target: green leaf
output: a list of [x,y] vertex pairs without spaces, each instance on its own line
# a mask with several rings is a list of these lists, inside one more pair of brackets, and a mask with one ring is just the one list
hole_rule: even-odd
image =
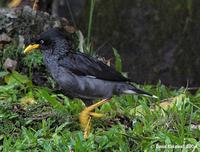
[[11,147],[12,138],[7,138],[5,137],[3,141],[3,151],[1,152],[6,152],[11,151],[11,149],[12,145]]
[[85,42],[84,37],[81,31],[79,29],[76,33],[78,37],[79,42],[78,47],[79,51],[83,53],[84,53],[84,40]]
[[11,72],[13,73],[7,77],[7,81],[5,82],[9,85],[10,84],[16,84],[17,85],[22,84],[26,84],[30,83],[31,85],[31,82],[28,78],[27,76],[21,74],[16,71],[13,71],[15,72]]
[[64,123],[58,127],[56,128],[55,133],[57,134],[62,131],[64,127],[72,123],[70,122],[66,122]]
[[21,74],[15,71],[14,71],[11,76],[17,81],[20,83],[24,84],[30,82],[30,81],[27,76]]
[[115,58],[115,68],[118,72],[122,72],[122,67],[121,58],[118,52],[114,47],[113,50]]
[[11,90],[17,85],[15,84],[7,84],[9,85],[0,86],[0,92],[3,92]]
[[60,103],[56,100],[56,98],[51,96],[48,91],[44,89],[39,89],[41,90],[38,90],[41,96],[53,106],[53,108],[59,111],[62,110],[62,111],[66,111],[65,107]]
[[9,74],[9,72],[3,71],[4,72],[0,72],[0,77],[3,77]]

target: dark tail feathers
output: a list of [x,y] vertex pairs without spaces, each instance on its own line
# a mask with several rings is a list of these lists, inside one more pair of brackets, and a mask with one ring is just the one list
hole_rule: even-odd
[[124,90],[123,93],[130,94],[141,94],[141,95],[150,97],[155,98],[157,99],[158,97],[147,92],[143,90],[137,88],[133,86],[130,88],[132,89]]

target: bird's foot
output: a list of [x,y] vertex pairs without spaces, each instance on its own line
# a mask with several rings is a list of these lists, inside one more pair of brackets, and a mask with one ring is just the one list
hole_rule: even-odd
[[100,118],[104,116],[104,114],[103,114],[92,112],[94,109],[100,106],[109,101],[111,100],[109,99],[104,99],[86,108],[80,113],[79,120],[82,128],[84,132],[84,138],[87,139],[89,135],[91,128],[91,118],[93,117]]
[[90,116],[92,116],[96,118],[100,118],[105,116],[105,115],[100,113],[90,112],[90,114],[89,112]]

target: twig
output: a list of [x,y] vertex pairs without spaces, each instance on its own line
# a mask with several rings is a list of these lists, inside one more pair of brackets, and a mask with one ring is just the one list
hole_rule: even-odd
[[35,0],[33,6],[33,10],[37,11],[38,9],[39,11],[39,0]]

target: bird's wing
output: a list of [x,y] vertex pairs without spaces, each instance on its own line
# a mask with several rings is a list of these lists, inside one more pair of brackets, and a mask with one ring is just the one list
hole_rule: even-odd
[[102,62],[97,59],[91,57],[87,55],[80,52],[69,52],[65,55],[67,56],[61,56],[63,57],[59,58],[58,63],[61,67],[62,66],[68,70],[69,70],[75,74],[81,76],[87,76],[94,77],[100,79],[114,81],[131,81],[120,74],[122,73],[117,72],[114,68],[108,66]]

